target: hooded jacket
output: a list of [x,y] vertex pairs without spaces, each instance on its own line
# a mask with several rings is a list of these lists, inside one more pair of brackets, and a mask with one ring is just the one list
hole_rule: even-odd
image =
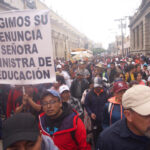
[[[66,103],[63,103],[63,112],[61,116],[59,117],[60,119],[56,118],[56,120],[53,120],[49,118],[51,120],[47,120],[48,118],[45,113],[40,114],[39,119],[39,125],[43,135],[46,135],[52,138],[56,146],[61,150],[89,150],[91,149],[89,145],[87,144],[86,139],[86,131],[83,123],[80,118],[77,117],[79,116],[77,112],[73,111],[72,110],[70,105]],[[49,126],[49,128],[51,128],[57,127],[53,130],[56,130],[51,134],[48,130],[47,126]],[[72,136],[74,133],[74,139],[73,136]]]

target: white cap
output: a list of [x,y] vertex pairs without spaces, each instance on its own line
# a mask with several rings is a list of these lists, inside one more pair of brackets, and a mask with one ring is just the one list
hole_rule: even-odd
[[103,87],[102,81],[100,77],[95,77],[94,80],[94,88],[101,87]]
[[56,67],[57,69],[61,69],[62,67],[59,63]]
[[123,96],[122,100],[122,104],[125,110],[126,109],[131,109],[137,113],[144,116],[150,115],[150,87],[143,85],[136,85],[131,88],[127,90]]
[[67,85],[63,85],[59,87],[59,94],[61,94],[65,91],[70,91],[68,86]]

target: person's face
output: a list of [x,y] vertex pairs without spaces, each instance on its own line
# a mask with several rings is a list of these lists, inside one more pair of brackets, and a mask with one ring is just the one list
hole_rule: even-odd
[[137,81],[141,81],[142,77],[140,73],[138,73],[137,77]]
[[57,68],[58,73],[59,72],[62,72],[62,68]]
[[99,92],[103,89],[100,87],[95,87],[94,89],[97,93],[101,93]]
[[141,66],[137,66],[137,72],[140,72],[141,68]]
[[29,85],[26,85],[25,88],[25,93],[30,96],[33,95],[34,90],[33,86]]
[[143,69],[146,70],[147,70],[147,66],[144,66]]
[[134,68],[130,71],[133,73],[136,72],[136,68]]
[[103,69],[99,67],[98,68],[97,66],[95,70],[97,74],[101,73]]
[[85,67],[85,65],[84,64],[80,64],[79,67],[80,69],[84,69]]
[[53,85],[56,89],[57,88],[59,87],[59,84],[60,83],[57,82],[53,83]]
[[124,113],[130,126],[133,133],[140,136],[145,136],[149,138],[150,138],[150,115],[146,116],[139,115],[139,114],[131,110],[125,110]]
[[112,68],[110,69],[112,69],[116,68],[115,67],[114,63],[113,65],[112,63],[110,67]]
[[119,77],[124,81],[125,79],[123,73],[122,75],[121,73]]
[[122,90],[116,93],[115,94],[116,98],[121,101],[122,101],[122,97],[126,90]]
[[52,117],[52,118],[56,118],[61,114],[62,110],[61,107],[62,109],[62,103],[59,99],[59,98],[52,95],[48,95],[46,96],[42,99],[42,101],[43,111],[47,114],[45,115]]
[[67,102],[69,100],[70,96],[70,92],[67,90],[65,90],[61,95],[61,97],[63,101],[63,102]]
[[34,142],[30,141],[24,141],[26,140],[22,141],[19,141],[13,144],[13,145],[6,149],[7,150],[41,150],[41,145],[42,139],[40,135],[37,140],[37,141]]

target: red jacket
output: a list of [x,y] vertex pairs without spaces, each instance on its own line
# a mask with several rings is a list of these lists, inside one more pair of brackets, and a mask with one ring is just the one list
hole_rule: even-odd
[[[86,132],[85,127],[81,119],[79,118],[77,113],[73,113],[65,118],[62,122],[59,131],[55,132],[52,137],[49,134],[46,130],[47,130],[46,128],[44,119],[45,113],[41,113],[39,117],[39,126],[42,132],[42,134],[49,136],[53,139],[54,142],[57,147],[61,150],[91,150],[91,149],[90,145],[87,144],[86,139]],[[77,141],[73,140],[71,133],[72,132],[76,133],[74,135],[76,140]]]
[[11,116],[10,115],[13,109],[14,113],[16,108],[15,106],[15,102],[18,97],[22,96],[22,92],[20,90],[12,89],[14,90],[10,90],[9,93],[7,103],[7,111],[6,109],[7,118]]

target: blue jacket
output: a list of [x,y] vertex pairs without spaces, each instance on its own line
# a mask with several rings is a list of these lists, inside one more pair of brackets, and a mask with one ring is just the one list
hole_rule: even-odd
[[105,104],[103,116],[103,122],[102,126],[104,130],[106,128],[108,127],[117,121],[123,119],[124,117],[123,108],[121,104],[116,102],[115,99],[115,97],[111,97],[113,98],[110,98],[106,104]]
[[110,127],[104,130],[100,135],[97,142],[96,150],[148,150],[149,142],[150,144],[150,139],[144,136],[138,136],[132,133],[127,126],[126,119],[121,119],[123,120],[120,120],[115,123]]
[[105,90],[98,96],[94,91],[94,88],[93,90],[89,92],[86,96],[85,101],[85,107],[87,111],[89,116],[91,116],[91,113],[94,113],[96,116],[96,122],[98,123],[102,123],[103,114],[104,106],[107,101],[107,94]]

